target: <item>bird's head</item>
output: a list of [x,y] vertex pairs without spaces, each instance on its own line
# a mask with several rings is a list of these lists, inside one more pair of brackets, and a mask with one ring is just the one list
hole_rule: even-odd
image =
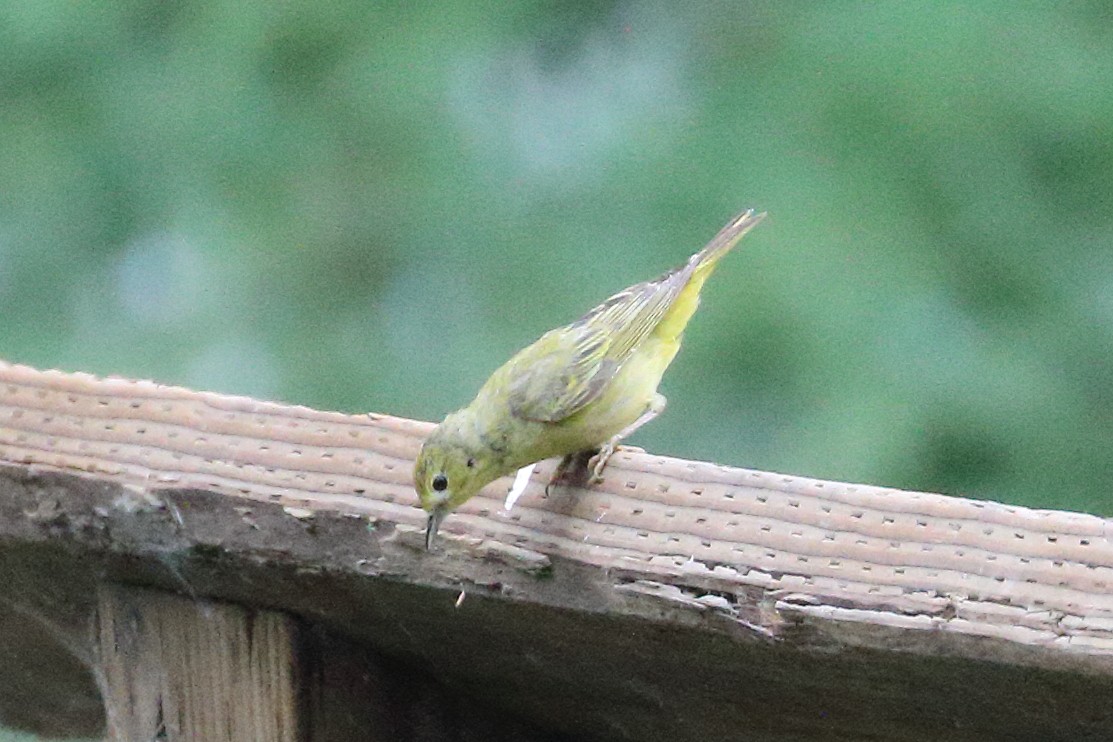
[[414,485],[423,508],[428,514],[426,534],[426,549],[430,548],[438,528],[445,516],[471,497],[494,478],[488,471],[486,464],[489,457],[475,447],[467,445],[457,429],[455,422],[451,415],[426,440],[416,461],[414,471]]

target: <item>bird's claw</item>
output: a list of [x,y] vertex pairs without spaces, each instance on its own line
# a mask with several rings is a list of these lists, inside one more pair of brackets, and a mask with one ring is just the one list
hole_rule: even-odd
[[545,492],[546,496],[550,495],[552,488],[564,484],[568,477],[568,474],[575,460],[575,456],[570,454],[563,457],[553,472],[545,486]]
[[615,441],[609,441],[593,452],[589,450],[567,455],[558,463],[545,487],[545,494],[549,495],[554,487],[566,484],[592,485],[603,481],[602,474],[609,460],[617,450],[644,452],[644,449],[632,446],[620,445]]
[[599,451],[590,458],[587,463],[588,470],[590,471],[590,484],[597,484],[603,481],[602,473],[609,460],[616,450],[616,443],[608,442],[600,447]]

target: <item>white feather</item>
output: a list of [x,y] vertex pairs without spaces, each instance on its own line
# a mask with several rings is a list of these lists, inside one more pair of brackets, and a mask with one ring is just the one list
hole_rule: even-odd
[[515,476],[513,483],[507,495],[504,505],[504,509],[509,512],[517,501],[527,486],[531,476],[537,465],[535,462],[519,469]]

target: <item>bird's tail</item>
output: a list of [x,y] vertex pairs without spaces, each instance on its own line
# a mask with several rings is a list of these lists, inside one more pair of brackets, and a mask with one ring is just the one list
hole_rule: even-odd
[[754,210],[750,209],[740,214],[733,219],[701,250],[689,259],[689,264],[693,269],[692,280],[700,285],[714,268],[718,261],[734,247],[748,231],[754,227],[766,216],[765,212],[755,214]]
[[690,258],[688,264],[672,275],[678,278],[688,275],[684,285],[655,330],[657,337],[668,342],[679,343],[682,332],[699,304],[699,295],[705,281],[721,258],[735,246],[742,237],[765,217],[765,213],[755,214],[753,210],[749,210],[733,218],[704,248]]

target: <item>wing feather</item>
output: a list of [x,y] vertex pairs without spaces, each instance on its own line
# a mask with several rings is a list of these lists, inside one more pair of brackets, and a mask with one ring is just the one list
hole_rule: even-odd
[[510,383],[510,404],[513,414],[526,419],[557,423],[573,414],[597,398],[630,355],[658,324],[687,280],[686,266],[655,280],[636,285],[614,295],[573,323],[549,332],[526,351],[537,349],[535,356]]
[[722,255],[729,251],[745,233],[765,216],[749,210],[737,216],[684,265],[669,272],[657,279],[637,284],[617,293],[569,325],[550,331],[507,363],[518,372],[509,381],[509,400],[511,412],[520,418],[546,422],[558,422],[574,414],[599,397],[632,353],[659,325],[694,276],[700,283]]

